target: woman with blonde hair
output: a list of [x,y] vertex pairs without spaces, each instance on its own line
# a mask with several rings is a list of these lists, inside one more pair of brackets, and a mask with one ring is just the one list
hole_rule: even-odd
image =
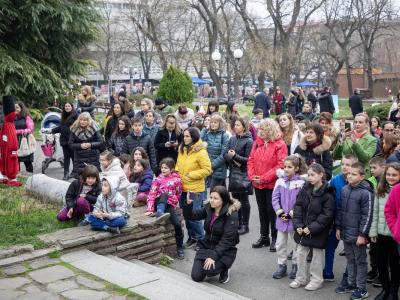
[[92,90],[90,86],[86,85],[81,88],[81,92],[78,96],[77,111],[78,113],[87,112],[90,114],[93,119],[95,119],[94,113],[95,107],[96,98],[95,95],[92,95]]
[[288,148],[288,155],[292,155],[299,144],[300,140],[301,139],[303,135],[300,130],[297,129],[293,118],[291,114],[289,113],[281,113],[276,119],[279,125],[280,129],[282,133],[282,137],[286,144]]
[[[270,246],[270,252],[276,252],[276,245],[277,231],[275,225],[276,215],[272,206],[272,194],[277,178],[276,170],[283,168],[284,160],[288,154],[288,150],[281,133],[278,123],[271,119],[265,119],[260,122],[258,130],[258,135],[253,145],[248,161],[248,176],[255,190],[255,194],[259,212],[260,226],[260,238],[251,246],[254,248],[260,248],[264,246]],[[272,243],[269,236],[271,230]]]
[[77,178],[86,165],[93,165],[97,167],[100,172],[100,165],[99,160],[100,152],[103,142],[97,125],[88,112],[82,112],[71,126],[71,132],[68,145],[74,152],[73,170],[70,177]]
[[221,116],[217,114],[212,114],[210,120],[210,125],[209,129],[204,128],[201,132],[200,137],[202,141],[207,143],[207,151],[211,162],[212,170],[211,178],[210,183],[210,191],[217,185],[226,186],[225,182],[227,174],[227,168],[225,163],[224,154],[226,148],[229,140],[229,136],[225,131],[225,124],[224,120]]

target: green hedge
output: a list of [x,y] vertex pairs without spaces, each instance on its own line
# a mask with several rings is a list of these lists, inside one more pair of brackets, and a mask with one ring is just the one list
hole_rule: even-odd
[[387,119],[391,105],[393,105],[390,103],[382,103],[384,104],[380,104],[373,106],[370,107],[366,110],[369,117],[378,116],[382,121]]

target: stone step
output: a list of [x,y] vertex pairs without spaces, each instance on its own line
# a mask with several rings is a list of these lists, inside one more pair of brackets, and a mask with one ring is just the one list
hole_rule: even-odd
[[[136,267],[142,268],[160,278],[164,286],[174,287],[178,281],[179,283],[179,291],[174,290],[168,299],[209,299],[244,300],[248,300],[249,298],[244,297],[219,287],[206,282],[199,283],[193,282],[189,275],[179,272],[170,268],[157,265],[153,265],[137,260],[126,261],[120,258],[113,256],[108,256],[113,260],[130,264]],[[134,291],[151,299],[157,299],[161,296],[165,299],[166,296],[164,292],[160,292],[156,282],[152,282],[151,285],[147,284],[133,289]],[[186,288],[188,293],[186,295]]]

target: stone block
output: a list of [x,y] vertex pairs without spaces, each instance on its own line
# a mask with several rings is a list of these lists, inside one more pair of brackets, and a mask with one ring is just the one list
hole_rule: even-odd
[[8,267],[3,269],[2,271],[4,274],[9,276],[14,275],[18,275],[26,272],[27,270],[27,268],[22,265],[13,265],[15,266]]
[[79,275],[76,279],[77,283],[78,283],[88,288],[95,290],[100,290],[104,289],[105,285],[104,283],[87,278],[83,276]]
[[148,243],[152,243],[152,242],[160,240],[164,238],[164,233],[160,234],[157,235],[153,236],[152,236],[146,239],[147,244]]
[[75,289],[73,290],[66,291],[61,294],[61,295],[66,298],[72,300],[89,300],[87,299],[94,300],[100,300],[108,298],[112,295],[111,294],[104,292],[82,289]]
[[33,270],[34,269],[43,268],[41,267],[57,264],[60,262],[60,259],[56,258],[49,258],[45,257],[47,258],[43,258],[30,262],[30,265]]
[[84,236],[75,239],[69,240],[63,240],[59,241],[59,243],[64,249],[69,248],[70,248],[82,245],[87,244],[93,241],[93,237],[91,236]]
[[147,240],[145,239],[142,239],[138,240],[118,246],[116,248],[117,251],[121,251],[123,250],[132,248],[143,245],[147,243]]
[[18,289],[23,286],[32,282],[28,279],[23,277],[16,277],[12,278],[6,278],[0,279],[0,290],[11,290]]
[[12,249],[3,249],[5,250],[0,250],[0,259],[7,258],[14,255],[15,253],[16,252]]
[[62,266],[57,265],[57,266],[50,267],[34,271],[29,273],[29,276],[34,280],[42,284],[45,284],[72,277],[75,275],[71,270]]
[[17,254],[28,252],[33,252],[34,250],[34,246],[30,244],[26,244],[22,245],[17,245],[11,248],[16,252],[14,253],[18,253]]
[[1,290],[0,292],[0,296],[2,300],[10,300],[19,299],[18,297],[24,294],[25,293],[21,291],[9,290]]
[[94,249],[93,251],[97,254],[102,255],[106,255],[115,254],[116,252],[116,247],[114,246],[112,247],[105,248],[99,249]]
[[60,180],[58,179],[52,178],[43,174],[35,174],[27,178],[26,185],[26,191],[30,194],[37,196],[42,199],[46,199],[47,201],[59,204],[65,203],[65,198],[66,192],[70,184],[69,182]]
[[27,292],[28,293],[37,293],[41,291],[42,290],[38,287],[32,284],[29,285],[24,287],[23,290]]
[[2,259],[0,259],[0,267],[4,267],[32,260],[48,255],[50,253],[61,249],[58,247],[51,247],[49,248],[36,250],[32,252],[28,253],[24,253],[19,255],[6,258]]
[[148,252],[138,255],[138,259],[140,260],[148,258],[158,254],[161,252],[161,249],[158,249]]
[[34,300],[32,299],[39,300],[59,300],[60,298],[56,295],[48,292],[42,291],[34,293],[29,293],[19,297],[18,300]]
[[52,292],[57,293],[57,294],[65,291],[68,290],[79,288],[78,284],[72,279],[69,279],[65,280],[61,280],[54,282],[51,283],[47,285],[47,289]]
[[92,252],[88,250],[84,249],[82,250],[76,251],[62,255],[60,258],[61,260],[65,262],[70,263],[81,260],[89,259],[93,256],[93,252]]
[[158,254],[144,259],[141,261],[145,262],[149,264],[156,264],[160,262],[162,255],[161,253]]
[[161,240],[159,241],[151,244],[147,244],[141,247],[130,249],[123,251],[117,253],[117,256],[122,258],[139,254],[145,252],[155,249],[159,249],[165,246],[165,244],[163,240]]

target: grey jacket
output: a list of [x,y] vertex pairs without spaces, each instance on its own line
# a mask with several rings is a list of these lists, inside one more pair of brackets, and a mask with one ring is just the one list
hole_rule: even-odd
[[102,192],[98,197],[92,213],[96,213],[101,211],[105,211],[110,215],[109,219],[114,219],[118,217],[126,217],[128,214],[127,202],[125,198],[118,192],[119,182],[119,178],[115,176],[110,176],[103,179],[107,180],[111,188],[111,195],[108,197],[104,196]]
[[384,197],[376,196],[374,203],[373,215],[371,227],[369,232],[369,236],[372,237],[377,237],[379,233],[379,235],[392,236],[392,235],[386,221],[384,213],[385,204],[386,204],[388,196],[388,194],[387,193]]
[[351,243],[355,243],[358,236],[368,237],[371,225],[373,215],[374,195],[372,184],[364,179],[357,187],[353,187],[349,184],[342,188],[341,201],[336,218],[336,228],[341,230],[341,236],[344,242]]

